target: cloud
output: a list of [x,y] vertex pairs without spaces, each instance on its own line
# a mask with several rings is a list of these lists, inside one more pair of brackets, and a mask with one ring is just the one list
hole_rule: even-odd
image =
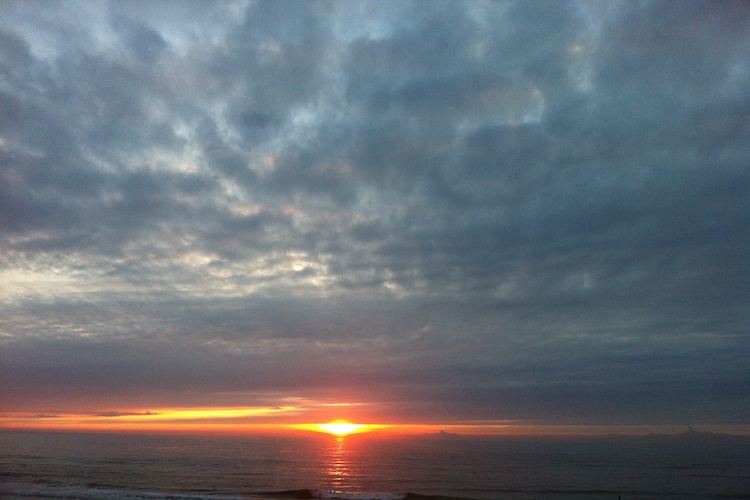
[[147,416],[158,415],[158,412],[154,412],[148,411],[140,413],[135,412],[106,411],[108,412],[101,412],[96,414],[96,416],[107,417],[112,417],[133,416]]
[[750,183],[747,114],[750,103],[746,9],[731,1],[714,8],[691,2],[667,11],[657,3],[506,2],[390,3],[386,5],[312,2],[292,9],[278,2],[165,5],[148,1],[138,13],[107,2],[81,16],[72,4],[52,5],[31,16],[32,5],[13,3],[0,17],[0,306],[1,374],[17,389],[6,404],[46,412],[86,394],[93,412],[138,400],[142,404],[272,405],[287,397],[379,402],[396,420],[518,419],[539,422],[740,422],[748,400],[746,357]]

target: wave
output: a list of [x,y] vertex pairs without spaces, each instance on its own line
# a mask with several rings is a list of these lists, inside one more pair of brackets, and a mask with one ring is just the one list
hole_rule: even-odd
[[132,490],[125,490],[80,486],[44,486],[32,484],[11,483],[0,485],[0,498],[7,496],[30,498],[43,498],[69,500],[245,500],[245,497],[239,496],[198,494],[179,492],[156,492]]
[[4,496],[8,496],[33,499],[86,500],[241,500],[256,499],[279,500],[395,500],[469,500],[464,498],[442,496],[424,495],[413,493],[360,492],[353,493],[334,492],[312,489],[306,489],[253,492],[243,496],[193,493],[181,492],[160,492],[114,489],[85,486],[59,486],[18,483],[0,484],[0,499]]
[[414,493],[363,492],[334,492],[311,489],[300,489],[296,490],[272,491],[254,493],[259,497],[265,497],[298,500],[312,500],[316,499],[327,500],[470,500],[466,498],[420,494]]
[[[59,500],[475,500],[469,496],[460,496],[430,495],[413,493],[373,492],[335,492],[313,489],[303,489],[249,492],[241,495],[230,495],[184,492],[161,492],[113,489],[85,486],[61,485],[57,486],[22,483],[0,483],[0,499]],[[512,489],[500,489],[493,492],[497,495],[510,495],[514,498],[546,498],[568,497],[571,495],[616,498],[623,492],[609,490]],[[717,498],[750,500],[750,495],[746,494],[703,495],[698,493],[687,497],[672,493],[653,491],[637,491],[633,490],[626,493],[630,496],[646,496],[650,498],[689,498],[694,499]],[[485,494],[479,498],[486,498]]]

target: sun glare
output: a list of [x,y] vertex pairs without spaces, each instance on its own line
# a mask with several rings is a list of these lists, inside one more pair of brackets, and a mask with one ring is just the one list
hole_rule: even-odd
[[386,429],[392,427],[391,425],[381,424],[362,424],[354,423],[344,420],[337,420],[326,423],[306,424],[291,424],[290,427],[295,429],[330,434],[339,437],[343,437],[352,434],[368,433],[374,431]]
[[367,425],[350,423],[345,421],[334,421],[336,422],[315,424],[318,429],[338,436],[344,436],[362,430],[367,427]]

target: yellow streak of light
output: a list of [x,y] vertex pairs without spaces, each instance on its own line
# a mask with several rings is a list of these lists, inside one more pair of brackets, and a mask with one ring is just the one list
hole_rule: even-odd
[[253,427],[282,427],[277,424],[263,424],[270,418],[298,413],[301,409],[292,405],[280,407],[264,407],[174,408],[147,410],[124,410],[108,412],[37,414],[14,412],[0,412],[0,428],[58,429],[164,430],[169,429],[241,430]]
[[147,420],[151,421],[172,420],[196,420],[236,418],[265,416],[294,411],[298,408],[290,406],[269,408],[265,407],[241,408],[204,408],[182,409],[171,409],[159,410],[137,414],[125,414],[112,416],[111,418],[123,421],[140,421]]

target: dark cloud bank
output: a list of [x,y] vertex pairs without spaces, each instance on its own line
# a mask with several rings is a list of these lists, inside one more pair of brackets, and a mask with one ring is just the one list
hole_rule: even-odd
[[4,409],[52,412],[75,403],[100,411],[142,405],[277,404],[290,398],[374,403],[366,411],[384,420],[440,421],[517,419],[542,423],[746,423],[750,408],[750,7],[746,2],[395,2],[159,2],[65,3],[5,2],[0,9],[0,368]]

